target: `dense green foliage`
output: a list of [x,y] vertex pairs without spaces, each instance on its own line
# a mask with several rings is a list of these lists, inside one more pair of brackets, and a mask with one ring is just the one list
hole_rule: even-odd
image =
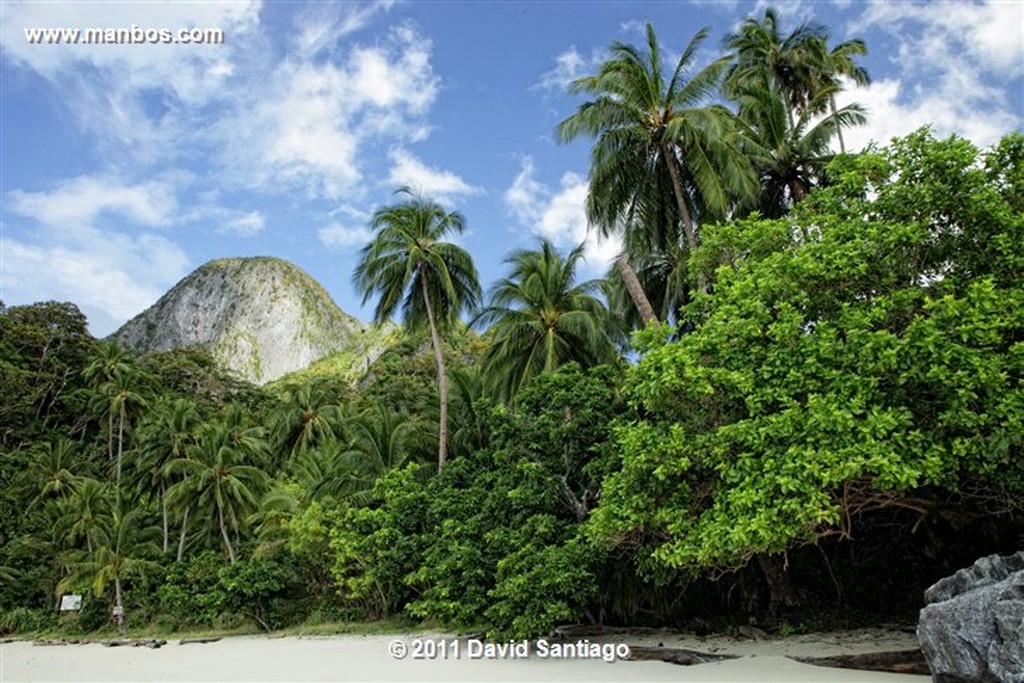
[[[593,97],[559,127],[561,137],[594,136],[588,211],[599,230],[624,232],[625,250],[608,280],[576,282],[580,248],[563,255],[549,243],[511,254],[509,276],[495,284],[483,309],[471,255],[443,238],[465,226],[463,217],[415,195],[379,210],[354,280],[383,319],[402,309],[406,328],[381,328],[386,350],[345,351],[261,389],[227,377],[201,349],[177,350],[140,357],[92,336],[74,304],[50,302],[0,309],[0,633],[54,629],[83,634],[110,627],[113,607],[133,628],[277,628],[306,621],[396,618],[505,638],[541,636],[568,622],[706,627],[728,621],[896,616],[916,608],[925,585],[983,553],[1015,550],[1024,538],[1024,391],[1024,136],[1015,132],[986,152],[957,137],[939,141],[927,130],[856,155],[831,155],[841,129],[863,120],[859,107],[834,108],[840,75],[866,81],[853,59],[867,49],[857,40],[829,48],[825,28],[811,25],[783,33],[772,10],[726,39],[729,54],[696,74],[688,68],[705,33],[691,41],[670,73],[651,27],[645,51],[617,42],[596,75],[577,81],[574,91]],[[56,601],[69,590],[86,596],[82,612],[59,615]],[[620,338],[633,328],[633,351],[623,358]]]
[[627,395],[644,417],[618,428],[623,468],[609,479],[591,529],[601,537],[618,543],[642,531],[653,563],[669,566],[736,566],[755,553],[773,553],[832,534],[852,536],[861,517],[884,506],[903,506],[924,516],[1008,513],[1024,502],[1024,461],[1020,456],[1024,410],[1022,332],[1024,328],[1024,220],[1018,207],[1021,136],[1008,137],[1001,148],[982,157],[964,140],[936,141],[923,130],[885,150],[837,160],[830,169],[832,186],[810,197],[788,221],[743,220],[710,229],[695,260],[714,273],[714,295],[698,299],[687,311],[694,331],[672,342],[667,330],[652,329],[642,334],[643,358],[627,382]]

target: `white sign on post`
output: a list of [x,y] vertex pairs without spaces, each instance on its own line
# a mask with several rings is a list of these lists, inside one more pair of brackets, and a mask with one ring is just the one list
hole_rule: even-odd
[[60,606],[60,611],[77,611],[81,610],[82,596],[75,594],[66,594],[62,596]]

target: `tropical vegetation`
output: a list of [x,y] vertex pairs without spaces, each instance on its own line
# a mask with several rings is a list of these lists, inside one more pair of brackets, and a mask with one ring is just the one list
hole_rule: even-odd
[[[89,335],[85,318],[72,302],[0,307],[0,633],[56,630],[75,635],[108,629],[277,628],[304,623],[390,619],[505,637],[535,637],[568,623],[712,628],[752,622],[767,627],[898,619],[917,612],[923,587],[983,554],[1016,550],[1024,538],[1024,389],[1024,134],[1011,132],[989,150],[924,130],[850,155],[840,134],[870,114],[857,105],[835,106],[841,86],[867,82],[860,40],[829,46],[827,28],[810,23],[786,32],[771,8],[725,38],[723,56],[700,68],[697,57],[709,34],[700,30],[670,64],[652,26],[642,47],[615,42],[595,74],[575,81],[571,91],[588,99],[556,128],[559,140],[592,139],[588,214],[596,231],[622,236],[623,251],[605,279],[581,278],[582,247],[542,242],[508,255],[506,274],[484,295],[471,254],[450,240],[466,229],[467,217],[406,189],[375,213],[353,280],[381,321],[401,317],[386,352],[359,370],[326,365],[256,388],[226,374],[199,348],[139,356]],[[83,595],[82,611],[59,612],[61,595]]]

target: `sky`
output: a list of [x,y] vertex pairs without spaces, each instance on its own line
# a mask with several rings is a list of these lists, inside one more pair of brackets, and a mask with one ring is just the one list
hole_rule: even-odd
[[[697,55],[702,64],[723,54],[723,38],[747,16],[762,16],[768,2],[425,1],[348,2],[253,0],[214,2],[0,2],[0,300],[10,306],[45,300],[73,301],[87,316],[92,334],[103,337],[149,306],[185,275],[212,258],[265,255],[291,260],[320,281],[343,310],[365,321],[372,317],[372,299],[364,305],[351,280],[373,211],[397,200],[395,189],[407,185],[465,215],[468,230],[456,239],[474,258],[485,290],[507,271],[503,262],[514,249],[532,248],[545,236],[564,250],[585,241],[588,255],[579,276],[600,277],[619,246],[589,233],[584,213],[589,139],[558,145],[553,128],[584,102],[565,89],[572,80],[595,72],[614,40],[642,45],[644,24],[651,21],[669,58],[677,56],[701,27],[712,31]],[[839,104],[856,101],[868,108],[869,123],[845,134],[848,147],[858,149],[931,124],[938,135],[959,134],[985,147],[1024,123],[1024,1],[972,2],[859,2],[855,0],[781,0],[774,3],[787,30],[806,20],[828,26],[831,45],[856,37],[867,41],[871,86],[845,91]],[[26,28],[134,28],[139,30],[219,28],[225,37],[220,44],[39,44],[28,41]]]

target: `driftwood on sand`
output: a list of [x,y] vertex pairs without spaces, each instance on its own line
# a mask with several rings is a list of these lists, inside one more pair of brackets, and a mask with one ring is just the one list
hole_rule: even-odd
[[183,638],[179,641],[179,645],[196,644],[211,643],[220,641],[222,637],[196,637],[192,638]]
[[930,671],[926,660],[921,650],[917,649],[848,655],[840,655],[824,657],[790,657],[799,662],[813,665],[838,668],[887,672],[892,673],[930,675]]
[[722,654],[714,654],[679,648],[630,646],[629,660],[643,661],[654,660],[680,665],[695,665],[731,659],[737,659],[738,655]]

